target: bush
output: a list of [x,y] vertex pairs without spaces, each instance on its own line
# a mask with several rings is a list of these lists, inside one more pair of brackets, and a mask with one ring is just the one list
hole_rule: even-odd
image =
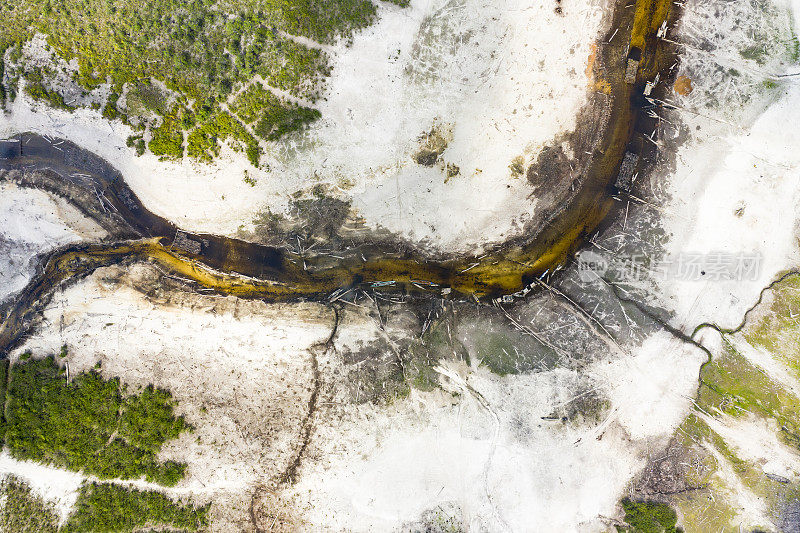
[[162,125],[152,131],[152,138],[148,145],[149,148],[153,154],[170,158],[183,158],[183,133],[174,120],[170,119],[165,119]]
[[286,134],[300,130],[321,116],[318,110],[304,107],[282,100],[258,84],[254,84],[241,94],[231,107],[232,111],[247,124],[258,122],[255,128],[256,135],[267,140],[276,140]]
[[626,498],[621,501],[625,514],[625,522],[631,527],[625,528],[618,528],[618,530],[633,533],[678,533],[684,531],[680,528],[676,527],[677,521],[677,514],[669,505],[657,502],[637,502]]
[[191,132],[188,137],[188,155],[199,160],[210,161],[218,155],[221,147],[220,143],[230,139],[238,142],[238,149],[244,148],[248,158],[254,166],[258,165],[260,154],[260,149],[255,138],[249,134],[242,124],[227,112],[220,112],[212,116],[203,124]]
[[140,529],[152,530],[169,528],[184,531],[195,531],[208,525],[208,505],[201,507],[179,504],[158,492],[129,489],[114,485],[93,483],[82,486],[75,510],[62,529],[62,533],[111,532],[128,532]]
[[[181,109],[174,113],[177,124],[174,128],[189,133],[198,123],[200,127],[225,110],[218,103],[227,101],[235,87],[248,83],[258,73],[271,85],[312,102],[321,96],[325,80],[331,71],[328,54],[316,47],[309,47],[281,35],[282,31],[326,43],[333,43],[371,24],[377,16],[377,6],[370,0],[287,0],[252,3],[248,0],[228,0],[221,5],[214,0],[115,2],[103,0],[18,0],[4,3],[4,17],[0,18],[0,50],[9,49],[11,64],[21,55],[21,45],[38,33],[44,35],[57,56],[65,60],[76,60],[79,68],[75,79],[84,89],[91,90],[108,81],[115,89],[103,109],[103,117],[139,124],[135,117],[143,118],[153,112],[164,117],[175,100]],[[57,92],[47,90],[40,73],[24,73],[6,66],[10,101],[14,96],[17,75],[28,78],[30,95],[54,106],[70,109]],[[267,136],[277,137],[315,119],[315,111],[293,109],[288,115],[272,121],[265,119],[260,130]],[[152,152],[169,157],[180,157],[176,132],[153,132]],[[201,130],[194,137],[190,152],[203,159],[214,158],[217,139],[203,139],[206,132]],[[258,143],[253,139],[241,139],[249,160],[258,164]],[[114,103],[124,87],[129,88],[126,113],[121,114]],[[268,109],[261,109],[252,124],[270,113]],[[408,0],[389,0],[404,6]],[[166,94],[162,83],[174,94]]]
[[33,493],[29,485],[15,476],[8,476],[0,484],[0,496],[5,500],[0,509],[0,531],[18,533],[57,533],[59,517],[54,506],[37,495]]
[[119,118],[119,112],[117,106],[117,102],[120,95],[112,91],[109,95],[106,103],[104,107],[102,112],[102,116],[108,120],[113,120]]
[[25,88],[25,92],[35,100],[43,101],[55,108],[71,111],[75,109],[74,107],[67,105],[62,95],[55,91],[49,89],[45,87],[41,73],[37,72],[29,73]]
[[136,395],[125,395],[125,388],[118,378],[105,380],[95,370],[75,376],[68,384],[65,375],[52,356],[42,360],[30,360],[11,367],[6,406],[6,444],[12,456],[19,459],[29,459],[95,475],[102,479],[113,478],[133,479],[144,476],[147,480],[173,486],[183,475],[186,465],[172,462],[158,463],[157,454],[164,442],[177,437],[191,427],[180,417],[174,417],[172,399],[168,392],[150,387]]

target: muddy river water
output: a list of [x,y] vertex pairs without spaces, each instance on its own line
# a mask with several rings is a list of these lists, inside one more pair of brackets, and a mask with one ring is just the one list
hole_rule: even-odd
[[[20,154],[0,162],[6,179],[14,179],[21,185],[45,189],[77,203],[80,195],[95,201],[94,211],[117,221],[119,229],[108,242],[68,246],[43,259],[42,267],[28,286],[1,311],[3,322],[0,328],[0,355],[18,343],[55,287],[90,274],[97,268],[126,261],[149,260],[179,276],[225,294],[270,301],[335,300],[360,287],[406,295],[480,299],[509,298],[535,289],[540,278],[566,263],[585,242],[616,214],[620,172],[633,172],[625,167],[626,154],[637,154],[636,165],[643,168],[654,147],[642,138],[655,130],[654,120],[645,111],[651,104],[643,95],[647,82],[657,75],[668,82],[677,52],[674,46],[658,37],[660,28],[674,24],[680,13],[670,0],[638,0],[633,7],[617,1],[608,37],[599,45],[595,68],[600,105],[604,106],[598,139],[570,200],[554,212],[537,231],[499,246],[485,256],[432,259],[419,252],[383,244],[363,245],[333,257],[326,255],[299,255],[284,249],[260,245],[232,238],[181,231],[175,224],[149,211],[110,165],[66,141],[48,139],[32,134],[20,135]],[[22,177],[36,170],[49,174],[52,179],[36,182]],[[654,95],[667,90],[664,82],[653,90]],[[636,79],[631,79],[631,64]]]

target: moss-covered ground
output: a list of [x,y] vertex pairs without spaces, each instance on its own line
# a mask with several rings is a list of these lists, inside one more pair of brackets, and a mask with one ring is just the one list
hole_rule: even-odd
[[[762,357],[770,357],[787,371],[787,375],[800,380],[800,349],[798,315],[800,308],[800,276],[790,276],[768,291],[763,302],[750,313],[745,327],[734,335],[725,332],[722,338],[722,348],[701,371],[699,392],[695,405],[695,413],[686,418],[676,435],[686,449],[693,449],[702,457],[690,470],[688,485],[700,489],[675,496],[673,502],[680,511],[683,526],[689,532],[736,530],[745,519],[738,497],[749,498],[763,507],[762,511],[772,524],[782,524],[793,501],[800,501],[800,488],[790,480],[766,475],[762,464],[739,456],[741,452],[706,423],[707,417],[719,418],[730,424],[760,420],[774,433],[783,446],[800,453],[800,398],[781,380],[775,379],[763,368],[757,366],[740,351],[744,349],[761,350]],[[768,527],[768,523],[758,525]]]

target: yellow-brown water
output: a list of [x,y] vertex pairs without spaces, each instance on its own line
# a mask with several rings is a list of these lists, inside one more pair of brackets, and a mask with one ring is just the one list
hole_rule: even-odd
[[610,95],[610,118],[600,147],[595,151],[578,193],[540,233],[523,244],[507,243],[484,257],[434,261],[409,253],[400,256],[384,253],[378,248],[370,255],[352,254],[332,264],[329,258],[304,257],[282,250],[268,249],[233,239],[210,236],[213,252],[196,256],[173,249],[166,235],[174,232],[174,225],[145,211],[148,216],[134,222],[154,237],[131,242],[74,246],[55,254],[7,312],[0,334],[0,351],[6,351],[20,336],[37,308],[51,290],[64,282],[87,275],[97,268],[129,260],[151,261],[183,277],[220,292],[240,297],[280,301],[306,299],[323,300],[338,290],[358,286],[381,285],[381,290],[417,294],[442,294],[442,289],[450,289],[451,294],[479,298],[494,297],[519,291],[543,273],[563,264],[603,223],[615,207],[611,186],[615,179],[623,156],[632,139],[638,116],[637,89],[641,84],[629,85],[624,82],[625,58],[629,44],[644,51],[638,79],[650,79],[670,66],[674,59],[674,49],[656,39],[656,33],[663,23],[677,17],[670,0],[637,0],[634,10],[626,9],[623,1],[617,4],[612,28],[631,27],[627,39],[619,35],[602,47],[601,69],[602,85]]

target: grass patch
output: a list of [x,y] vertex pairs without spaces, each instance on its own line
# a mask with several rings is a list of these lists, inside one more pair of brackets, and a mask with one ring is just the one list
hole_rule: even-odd
[[751,414],[764,418],[773,418],[779,426],[785,429],[780,433],[786,437],[797,434],[800,427],[800,400],[786,390],[759,369],[753,366],[725,340],[723,355],[715,359],[705,366],[701,374],[702,385],[698,398],[698,405],[708,412],[718,411],[736,417]]
[[113,485],[92,483],[82,487],[75,509],[61,530],[62,533],[97,532],[125,532],[145,530],[152,531],[166,529],[184,531],[196,531],[208,525],[208,505],[201,507],[179,504],[156,491],[141,491]]
[[795,377],[800,378],[800,324],[797,319],[796,313],[800,310],[800,276],[792,276],[775,286],[771,292],[773,298],[768,310],[759,317],[756,323],[745,330],[744,337],[752,345],[764,348],[777,357],[793,371]]
[[96,476],[102,479],[115,478],[130,479],[144,477],[148,480],[166,485],[173,485],[184,476],[185,464],[169,461],[161,463],[157,459],[157,454],[164,443],[190,428],[183,418],[174,416],[172,398],[168,392],[149,386],[137,394],[129,394],[118,378],[105,380],[94,370],[77,375],[67,384],[64,372],[51,356],[40,360],[30,359],[11,367],[6,406],[6,446],[13,457],[23,460],[32,460]]
[[120,115],[119,111],[117,107],[117,102],[119,98],[119,94],[113,91],[112,91],[107,98],[106,103],[102,111],[102,116],[106,119],[111,121],[117,119]]

